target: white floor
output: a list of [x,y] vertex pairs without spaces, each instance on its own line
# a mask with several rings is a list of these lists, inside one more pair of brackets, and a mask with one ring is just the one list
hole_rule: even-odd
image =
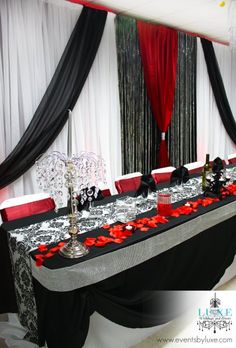
[[[135,329],[135,335],[128,334],[133,330],[124,328],[118,325],[114,327],[116,324],[112,323],[104,318],[102,320],[97,313],[91,321],[90,334],[86,341],[85,348],[112,348],[160,348],[164,347],[168,348],[175,347],[182,347],[181,344],[175,346],[158,342],[159,337],[175,337],[180,335],[186,327],[186,318],[180,318],[157,328],[151,328],[147,330],[145,334],[141,333],[143,329]],[[0,315],[0,348],[38,348],[38,346],[23,340],[24,333],[24,329],[19,326],[19,324],[13,315],[10,316],[10,326],[7,320],[7,315]],[[233,279],[215,289],[218,291],[224,290],[227,291],[236,291],[236,276]],[[112,334],[113,341],[112,344],[106,345],[104,347],[105,342],[111,342],[111,331],[108,326],[111,324],[113,333],[115,328],[116,333],[115,338]],[[104,337],[104,330],[99,330],[98,322],[104,329],[104,324],[106,328]],[[188,344],[183,346],[189,348]],[[102,341],[98,341],[101,337]],[[227,348],[227,344],[223,346]]]
[[[160,338],[164,339],[168,338],[173,339],[177,337],[186,337],[186,332],[191,332],[188,330],[188,326],[190,327],[192,323],[186,324],[188,317],[188,313],[186,315],[171,322],[165,327],[159,331],[155,334],[151,335],[147,338],[139,343],[128,348],[173,348],[177,347],[184,348],[182,347],[190,348],[190,344],[172,343],[166,343],[160,342]],[[232,292],[236,291],[236,277],[218,287],[214,289],[217,291],[227,291]],[[214,344],[214,348],[222,347],[222,346],[226,348],[230,347],[234,348],[236,346],[234,341],[233,345],[229,344]],[[193,342],[193,347],[201,347],[202,343],[197,344]],[[208,348],[212,346],[207,344]],[[235,295],[236,297],[236,292]]]

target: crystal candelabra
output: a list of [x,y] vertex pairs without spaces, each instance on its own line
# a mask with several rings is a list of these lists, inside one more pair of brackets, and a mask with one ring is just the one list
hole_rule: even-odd
[[222,192],[225,188],[225,186],[230,179],[230,177],[226,175],[225,174],[224,170],[222,169],[223,170],[218,170],[214,172],[213,172],[206,177],[207,183],[208,181],[208,186],[206,190],[205,189],[205,193],[207,196],[210,192],[211,193],[217,196],[220,196]]
[[66,190],[69,210],[69,233],[71,237],[67,244],[64,245],[60,250],[61,255],[68,258],[77,258],[88,253],[88,248],[78,241],[77,237],[79,232],[77,225],[77,209],[78,199],[83,203],[86,198],[84,195],[91,187],[95,187],[94,197],[96,198],[100,185],[105,183],[105,164],[102,158],[91,152],[82,152],[76,155],[68,156],[59,152],[52,152],[52,153],[40,159],[36,162],[36,170],[39,187],[50,194],[55,201],[57,209],[63,205],[63,198]]

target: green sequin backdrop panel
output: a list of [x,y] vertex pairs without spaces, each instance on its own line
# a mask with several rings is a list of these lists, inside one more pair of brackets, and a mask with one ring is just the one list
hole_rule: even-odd
[[121,120],[121,135],[122,157],[122,168],[123,174],[139,171],[143,173],[148,173],[157,166],[157,152],[160,139],[160,134],[150,108],[150,104],[147,95],[145,86],[141,59],[139,49],[139,44],[136,24],[136,20],[128,17],[117,16],[116,21],[116,32],[118,63],[119,84],[120,98]]

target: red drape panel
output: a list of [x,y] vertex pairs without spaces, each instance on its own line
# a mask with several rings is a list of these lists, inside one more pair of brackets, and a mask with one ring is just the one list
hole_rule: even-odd
[[153,114],[157,122],[158,127],[162,133],[162,137],[160,145],[159,158],[159,167],[164,167],[169,165],[167,146],[165,139],[165,134],[169,126],[172,114],[174,100],[178,48],[178,36],[177,31],[169,28],[139,21],[137,23],[138,28],[141,56],[144,70],[144,76],[148,94],[150,101]]

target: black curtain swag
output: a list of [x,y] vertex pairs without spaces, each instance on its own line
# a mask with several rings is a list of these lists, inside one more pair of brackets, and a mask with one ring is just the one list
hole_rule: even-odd
[[68,118],[68,109],[73,109],[82,89],[94,60],[102,37],[107,15],[107,12],[84,7],[69,40],[58,65],[51,81],[30,123],[19,142],[13,150],[0,166],[0,189],[8,185],[17,179],[22,175],[34,164],[36,159],[48,149],[62,129]]
[[236,123],[229,104],[224,86],[220,72],[217,60],[215,55],[214,48],[211,42],[205,39],[201,39],[201,42],[204,54],[210,81],[215,98],[219,113],[225,128],[232,141],[236,144]]

